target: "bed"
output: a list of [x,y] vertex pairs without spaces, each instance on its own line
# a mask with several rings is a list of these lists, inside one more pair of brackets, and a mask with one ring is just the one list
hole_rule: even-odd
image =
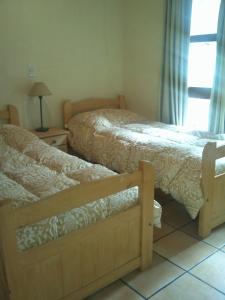
[[101,163],[111,169],[119,172],[132,171],[137,165],[140,159],[150,160],[155,169],[155,186],[161,188],[164,192],[169,193],[178,201],[184,204],[190,215],[194,220],[199,214],[199,223],[198,232],[201,237],[208,236],[212,229],[225,221],[225,135],[213,136],[208,133],[194,132],[189,132],[183,128],[156,122],[150,122],[144,118],[127,110],[124,96],[120,96],[115,99],[89,99],[78,101],[66,101],[63,106],[64,124],[69,131],[70,144],[75,152],[93,162]]
[[154,174],[152,166],[147,162],[140,162],[139,169],[129,174],[118,175],[104,167],[86,162],[77,157],[72,156],[46,144],[28,131],[12,124],[20,125],[17,110],[10,105],[6,110],[0,112],[0,117],[11,123],[0,128],[0,267],[0,299],[9,300],[31,300],[82,299],[95,291],[137,268],[145,269],[151,264],[152,254],[152,235],[154,220],[159,220],[161,208],[154,200]]

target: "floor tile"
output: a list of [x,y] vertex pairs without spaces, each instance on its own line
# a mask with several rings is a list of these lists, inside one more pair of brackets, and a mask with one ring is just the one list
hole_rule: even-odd
[[225,293],[225,253],[221,251],[218,251],[213,255],[203,262],[191,270],[191,273],[195,275],[209,284]]
[[154,296],[149,299],[154,300],[168,300],[172,299],[193,300],[225,300],[225,295],[217,291],[199,280],[188,274],[186,274],[179,278],[167,287],[162,290]]
[[175,201],[174,201],[163,207],[162,214],[162,221],[174,227],[174,228],[178,228],[192,221],[192,220],[185,209],[184,206]]
[[185,272],[182,270],[156,254],[153,254],[153,262],[150,268],[142,272],[138,271],[133,272],[122,279],[126,282],[136,290],[146,297],[151,295],[164,286]]
[[89,300],[106,300],[104,299],[111,300],[122,300],[126,299],[133,300],[139,300],[144,299],[135,292],[121,282],[119,281],[118,281],[114,283],[101,290],[93,295],[84,299]]
[[[203,239],[202,240],[208,243],[213,246],[218,247],[218,248],[223,246],[224,244],[225,246],[225,224],[221,224],[223,225],[219,226],[212,230],[211,234],[207,237]],[[189,224],[183,228],[182,227],[182,231],[187,233],[191,235],[200,239],[200,238],[198,235],[198,223],[197,221],[190,224]]]
[[194,221],[188,224],[180,229],[181,231],[186,233],[197,239],[202,240],[202,239],[198,234],[198,220],[194,220]]
[[187,270],[189,269],[214,252],[217,250],[215,248],[200,241],[180,231],[176,231],[154,243],[154,250],[159,254],[167,258],[179,266]]
[[225,245],[225,224],[221,224],[223,225],[217,227],[213,230],[212,231],[210,235],[206,238],[203,240],[205,241],[212,245],[216,247],[220,247],[224,245]]
[[156,241],[160,239],[165,236],[174,231],[174,228],[171,226],[165,223],[161,222],[161,228],[154,227],[154,232],[153,230],[154,237],[154,241]]

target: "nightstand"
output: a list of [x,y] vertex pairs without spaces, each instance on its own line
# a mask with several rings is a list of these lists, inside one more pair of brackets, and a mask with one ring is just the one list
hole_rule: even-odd
[[44,132],[40,132],[33,130],[30,131],[48,144],[57,148],[65,152],[69,151],[68,150],[67,145],[67,139],[68,131],[62,129],[56,128],[49,128],[49,130]]

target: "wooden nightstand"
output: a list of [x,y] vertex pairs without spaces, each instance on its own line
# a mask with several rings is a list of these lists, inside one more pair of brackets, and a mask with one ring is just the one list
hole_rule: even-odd
[[65,152],[69,151],[68,150],[67,143],[67,139],[68,131],[62,129],[56,128],[49,128],[49,130],[45,132],[40,132],[33,130],[30,131],[48,144],[57,148]]

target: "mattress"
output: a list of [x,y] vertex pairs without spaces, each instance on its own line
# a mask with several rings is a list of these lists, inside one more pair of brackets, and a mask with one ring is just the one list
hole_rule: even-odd
[[[100,165],[93,164],[85,161],[75,156],[70,155],[48,145],[26,130],[12,125],[6,125],[0,129],[0,201],[7,199],[11,199],[14,207],[18,208],[35,202],[55,193],[84,182],[115,175],[116,173]],[[37,223],[21,228],[17,232],[18,248],[23,251],[33,247],[41,245],[49,241],[54,240],[74,230],[80,229],[128,208],[136,204],[138,200],[138,191],[135,187],[104,198],[67,212],[60,215],[45,219]],[[155,200],[154,205],[154,223],[160,227],[161,207]]]
[[[150,122],[144,118],[134,113],[127,110],[109,109],[99,109],[99,110],[77,114],[68,123],[68,127],[70,132],[69,139],[71,145],[74,150],[90,161],[99,163],[118,172],[130,172],[137,168],[139,160],[149,160],[153,165],[156,172],[155,181],[155,185],[166,193],[171,194],[176,200],[184,205],[192,218],[196,218],[200,209],[204,202],[201,186],[201,162],[203,149],[207,142],[217,142],[221,144],[225,144],[225,135],[216,135],[205,132],[189,131],[182,127],[164,124],[159,122]],[[218,161],[217,172],[220,173],[225,171],[225,161],[222,159]]]

